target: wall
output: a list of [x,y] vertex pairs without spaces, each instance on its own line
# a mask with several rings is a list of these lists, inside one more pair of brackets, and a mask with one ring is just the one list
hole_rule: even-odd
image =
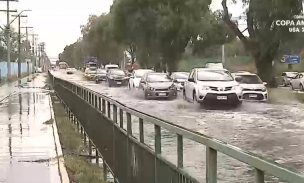
[[[0,62],[0,69],[1,71],[0,78],[6,78],[7,76],[7,62]],[[11,75],[13,76],[18,74],[18,63],[16,62],[11,62]],[[27,63],[21,63],[21,72],[22,74],[26,74],[27,72]],[[32,65],[30,62],[29,64],[30,69],[29,67],[30,73],[32,70]]]

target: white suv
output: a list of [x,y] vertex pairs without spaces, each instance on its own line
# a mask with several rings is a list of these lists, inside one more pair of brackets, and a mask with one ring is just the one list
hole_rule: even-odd
[[242,103],[242,95],[243,91],[238,82],[235,81],[235,80],[229,71],[225,69],[198,68],[193,68],[190,72],[188,79],[185,84],[183,92],[183,96],[185,100],[196,102],[201,104],[205,104],[213,102],[223,102],[231,104],[236,106]]

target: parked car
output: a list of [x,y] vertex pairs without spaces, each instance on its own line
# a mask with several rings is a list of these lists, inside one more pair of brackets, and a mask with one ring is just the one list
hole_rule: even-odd
[[224,69],[224,67],[222,63],[208,63],[204,66],[207,68],[218,69]]
[[297,76],[298,72],[283,72],[281,76],[282,83],[280,83],[284,86],[288,86],[290,85],[290,81]]
[[158,73],[153,72],[149,73],[146,73],[142,78],[140,82],[139,89],[143,91],[146,100],[151,99],[164,98],[175,99],[177,96],[177,90],[170,76],[165,73]]
[[232,74],[237,82],[238,82],[243,89],[243,92],[242,99],[247,100],[263,101],[267,101],[269,97],[268,96],[268,92],[266,86],[264,86],[268,83],[263,82],[258,75],[248,72],[243,72],[239,73],[232,73]]
[[106,69],[97,69],[95,80],[97,84],[98,83],[102,81],[106,81],[107,77],[107,73]]
[[124,71],[119,69],[110,69],[112,70],[108,70],[107,79],[107,80],[109,87],[114,86],[122,86],[127,85],[128,81],[128,77],[126,77],[126,75]]
[[77,70],[74,68],[67,68],[66,71],[67,74],[74,74]]
[[128,87],[129,89],[138,88],[140,83],[141,78],[147,73],[155,72],[153,70],[149,69],[137,69],[139,70],[134,70],[129,76],[130,79],[129,80]]
[[295,79],[290,80],[290,86],[292,90],[299,89],[302,91],[304,91],[304,77],[303,79],[304,73],[299,73],[293,78]]
[[36,73],[42,73],[42,68],[41,67],[37,67],[36,69]]
[[242,103],[242,94],[243,92],[241,87],[237,81],[233,77],[229,71],[225,69],[198,68],[193,68],[190,72],[188,79],[185,84],[183,92],[183,96],[185,100],[191,101],[195,103],[204,104],[208,104],[212,102],[222,102],[234,105],[236,106]]
[[188,72],[175,72],[173,73],[172,73],[171,77],[177,89],[177,91],[182,91],[184,87],[184,85],[188,78],[189,74]]

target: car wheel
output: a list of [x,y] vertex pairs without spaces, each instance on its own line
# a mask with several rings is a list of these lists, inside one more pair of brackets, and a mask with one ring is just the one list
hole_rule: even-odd
[[293,91],[294,90],[293,86],[290,82],[290,87]]
[[300,84],[300,90],[303,91],[304,91],[304,89],[303,84]]
[[198,104],[197,97],[195,91],[193,93],[193,103]]
[[149,100],[150,99],[147,93],[144,91],[144,94],[145,100]]
[[183,99],[187,101],[187,96],[186,98],[185,90],[183,90]]
[[285,79],[284,81],[283,79],[282,86],[286,87],[284,86],[287,86],[286,83]]

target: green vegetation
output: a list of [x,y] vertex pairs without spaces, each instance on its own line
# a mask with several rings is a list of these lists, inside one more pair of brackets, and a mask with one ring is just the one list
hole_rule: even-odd
[[91,157],[83,153],[88,151],[88,147],[84,145],[81,134],[77,130],[77,128],[73,125],[71,121],[67,119],[67,115],[62,105],[59,101],[56,95],[52,94],[52,99],[53,107],[55,115],[55,120],[57,125],[60,141],[63,151],[66,169],[67,169],[70,180],[70,182],[75,183],[103,183],[103,170],[98,166],[89,162]]
[[[285,67],[279,61],[283,54],[302,54],[302,47],[303,34],[290,33],[287,27],[281,27],[274,24],[275,20],[289,20],[302,13],[302,0],[289,1],[283,0],[249,0],[237,1],[246,7],[244,13],[247,26],[245,32],[239,29],[237,20],[231,16],[226,0],[222,0],[223,11],[212,12],[209,8],[212,0],[169,0],[165,1],[159,0],[115,0],[108,14],[90,16],[86,25],[81,26],[82,37],[72,44],[67,46],[59,56],[61,61],[65,61],[70,65],[75,67],[82,66],[84,57],[95,56],[104,64],[110,63],[120,63],[125,55],[129,55],[131,63],[138,62],[142,68],[153,68],[158,71],[188,70],[196,66],[201,66],[210,61],[219,61],[221,57],[221,45],[225,44],[226,67],[232,71],[241,70],[247,70],[258,73],[262,79],[271,85],[275,85],[274,76]],[[301,66],[292,69],[302,69]],[[245,62],[238,62],[239,58]],[[271,64],[275,61],[275,67]]]

